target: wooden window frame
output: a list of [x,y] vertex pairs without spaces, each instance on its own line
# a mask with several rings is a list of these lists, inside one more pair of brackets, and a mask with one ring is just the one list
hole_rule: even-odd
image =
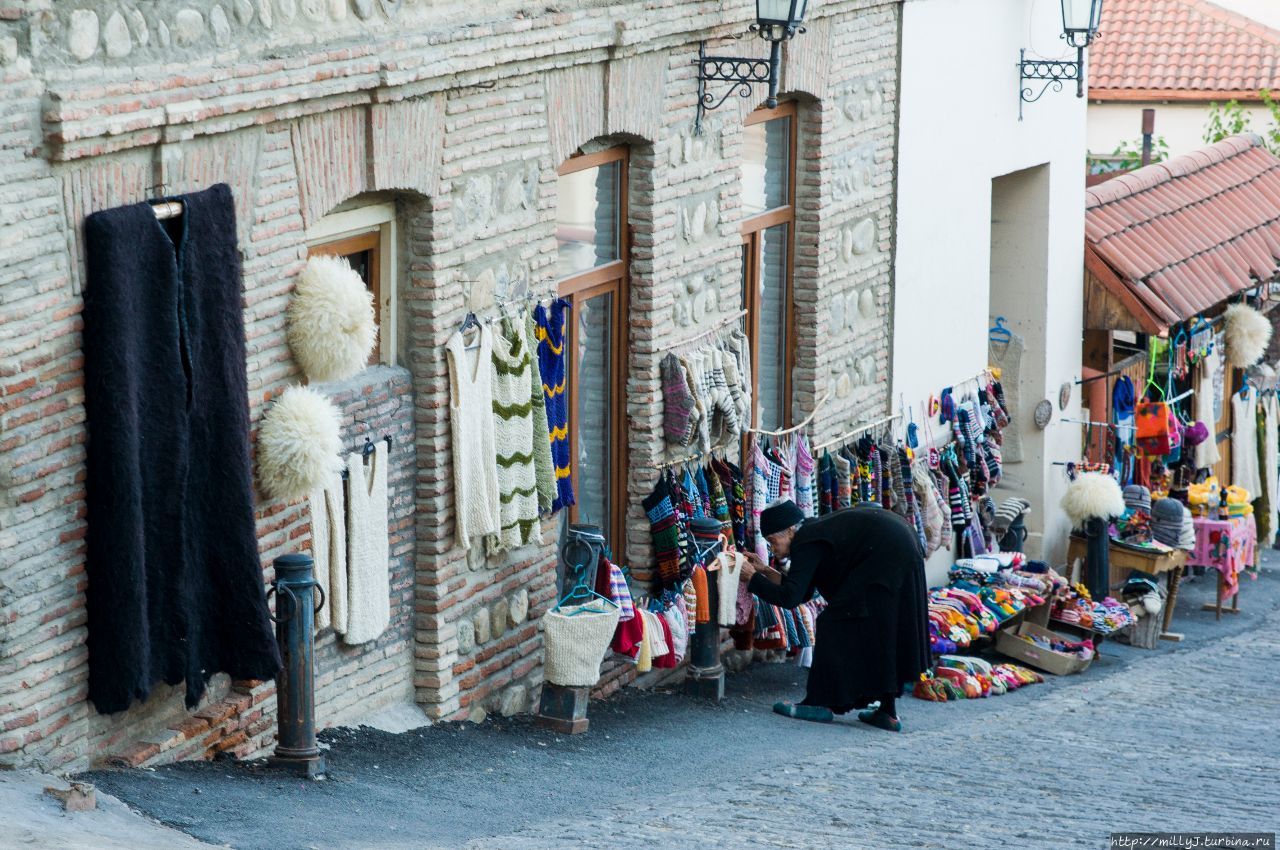
[[744,128],[782,118],[789,118],[786,201],[783,205],[746,218],[741,227],[744,262],[743,275],[748,284],[744,288],[744,308],[747,312],[746,331],[752,356],[752,424],[761,428],[759,382],[760,366],[758,345],[762,307],[758,285],[763,234],[766,229],[781,224],[788,224],[785,260],[783,302],[787,311],[784,329],[785,339],[782,384],[782,421],[776,426],[784,429],[792,426],[792,377],[795,355],[794,266],[796,218],[795,208],[799,111],[796,101],[786,101],[771,109],[762,107],[753,111],[744,120]]
[[[629,219],[629,146],[621,145],[601,151],[571,156],[556,171],[560,177],[616,162],[620,163],[618,185],[617,260],[559,279],[556,284],[558,295],[574,305],[606,293],[613,293],[610,364],[613,368],[610,405],[609,470],[608,494],[611,516],[607,527],[602,529],[612,550],[618,554],[626,550],[626,539],[628,439],[626,389],[628,371],[629,265],[630,238]],[[569,443],[572,483],[576,497],[580,495],[576,398],[574,393],[578,384],[579,355],[576,310],[571,310],[566,337],[567,374],[566,403],[570,412]],[[569,519],[574,522],[579,521],[579,505],[570,507]]]
[[370,290],[373,295],[378,328],[378,343],[369,365],[380,363],[395,365],[398,340],[396,209],[394,203],[377,203],[329,214],[306,230],[308,256],[322,255],[341,256],[362,251],[370,251]]

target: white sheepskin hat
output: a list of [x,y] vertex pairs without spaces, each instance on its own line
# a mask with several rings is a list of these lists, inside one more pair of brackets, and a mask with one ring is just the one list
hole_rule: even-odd
[[1239,303],[1231,305],[1226,309],[1224,319],[1224,330],[1227,362],[1231,367],[1246,368],[1258,362],[1264,355],[1272,333],[1271,323],[1263,314],[1246,304]]
[[345,380],[366,368],[377,337],[372,296],[358,274],[340,257],[318,255],[310,258],[298,279],[293,297],[287,311],[288,321],[287,337],[294,356],[309,380],[320,382]]
[[292,501],[300,499],[322,486],[330,475],[341,468],[341,446],[338,411],[324,395],[309,387],[294,386],[287,388],[264,415],[259,429],[257,452],[260,483],[264,492],[273,499]]
[[1092,472],[1080,474],[1068,487],[1060,504],[1076,528],[1083,526],[1086,520],[1097,518],[1107,519],[1122,515],[1126,509],[1123,491],[1115,479],[1103,473]]

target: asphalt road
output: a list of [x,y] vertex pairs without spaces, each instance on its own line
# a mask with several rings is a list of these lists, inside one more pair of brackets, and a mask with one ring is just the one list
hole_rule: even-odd
[[254,766],[196,762],[147,771],[102,771],[89,779],[152,818],[206,841],[243,850],[482,848],[835,848],[954,847],[1104,848],[1110,831],[1156,829],[1279,830],[1280,821],[1280,575],[1270,554],[1260,579],[1243,585],[1242,614],[1217,621],[1199,606],[1214,594],[1211,576],[1183,586],[1174,623],[1188,640],[1145,651],[1110,643],[1088,671],[988,699],[936,705],[906,697],[898,704],[907,730],[898,736],[843,719],[828,727],[776,717],[768,706],[801,693],[804,673],[791,665],[761,665],[729,677],[726,700],[717,707],[680,694],[629,691],[591,707],[591,732],[571,739],[534,729],[529,718],[433,727],[396,736],[368,729],[328,731],[330,778],[311,784]]

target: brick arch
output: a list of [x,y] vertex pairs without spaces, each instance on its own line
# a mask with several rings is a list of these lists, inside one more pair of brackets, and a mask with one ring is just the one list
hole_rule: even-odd
[[290,123],[290,140],[299,193],[299,208],[306,227],[347,199],[370,191],[411,190],[425,196],[438,195],[444,130],[444,98],[439,93],[422,97],[344,109],[302,117]]
[[606,137],[624,137],[652,144],[657,138],[664,123],[664,97],[669,60],[666,52],[654,52],[590,64],[573,66],[548,72],[544,79],[547,107],[548,135],[553,162],[558,164],[591,140]]

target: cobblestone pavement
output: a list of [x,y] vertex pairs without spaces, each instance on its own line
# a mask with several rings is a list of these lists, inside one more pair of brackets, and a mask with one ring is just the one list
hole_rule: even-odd
[[1280,830],[1280,666],[1280,620],[1273,616],[1269,627],[1130,668],[1125,674],[1021,705],[1005,707],[997,700],[982,703],[987,711],[960,727],[944,727],[896,737],[885,734],[834,734],[831,752],[761,774],[732,778],[732,764],[707,786],[694,782],[695,791],[653,797],[640,793],[632,803],[471,843],[469,847],[508,850],[561,847],[910,848],[1104,848],[1110,831]]
[[570,739],[533,729],[527,719],[427,729],[398,736],[362,730],[330,732],[330,781],[310,784],[251,767],[204,764],[94,774],[93,781],[143,812],[206,841],[246,850],[468,847],[477,850],[593,848],[1104,848],[1111,830],[1280,830],[1280,576],[1270,567],[1259,581],[1244,583],[1244,613],[1218,621],[1198,607],[1213,595],[1211,578],[1184,586],[1175,623],[1188,640],[1149,651],[1109,644],[1089,671],[986,700],[935,705],[908,698],[899,704],[908,730],[898,737],[845,720],[829,726],[782,719],[767,711],[772,701],[797,695],[803,677],[787,665],[761,665],[730,678],[727,701],[716,708],[679,694],[632,692],[591,707],[592,732]]

